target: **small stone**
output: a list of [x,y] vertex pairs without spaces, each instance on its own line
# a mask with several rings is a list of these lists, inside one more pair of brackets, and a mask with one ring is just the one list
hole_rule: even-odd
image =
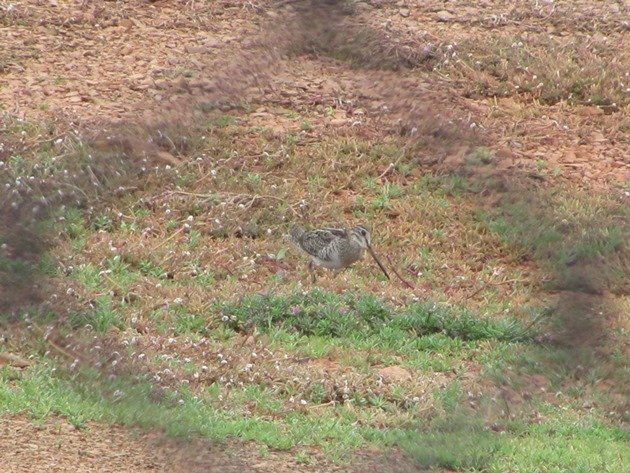
[[368,11],[372,10],[373,6],[365,2],[360,1],[355,3],[354,6],[355,11],[359,13]]
[[383,379],[386,383],[393,383],[405,381],[410,380],[412,377],[411,373],[406,369],[399,366],[390,366],[381,369],[378,373]]
[[185,51],[190,54],[197,54],[206,52],[207,48],[202,46],[187,45],[185,48]]
[[410,10],[407,8],[402,8],[399,10],[399,14],[403,17],[405,17],[405,18],[410,16]]
[[134,26],[133,22],[129,19],[127,18],[123,18],[125,19],[120,20],[119,25],[127,30],[129,30]]
[[331,126],[344,126],[350,124],[350,120],[342,118],[337,118],[330,120],[330,122],[329,122]]
[[204,40],[203,43],[206,48],[216,48],[221,46],[222,42],[216,38],[211,37]]
[[443,22],[447,22],[452,21],[455,17],[453,14],[446,10],[442,10],[436,13],[437,20]]

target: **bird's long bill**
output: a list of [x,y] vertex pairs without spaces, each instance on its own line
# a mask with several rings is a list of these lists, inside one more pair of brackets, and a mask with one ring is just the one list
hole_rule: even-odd
[[369,252],[376,262],[385,275],[388,279],[391,279],[385,268],[374,252],[371,246],[368,246],[367,248]]

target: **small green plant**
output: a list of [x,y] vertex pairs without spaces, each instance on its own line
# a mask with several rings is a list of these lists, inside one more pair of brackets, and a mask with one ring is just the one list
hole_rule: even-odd
[[142,274],[153,277],[159,279],[166,279],[167,275],[168,275],[167,271],[152,261],[148,259],[142,259],[138,264],[138,268]]
[[291,110],[286,113],[286,117],[293,120],[297,120],[300,116],[300,115],[298,112]]
[[188,246],[190,250],[193,250],[198,247],[200,241],[202,237],[202,235],[200,231],[196,229],[192,229],[189,234],[188,237]]
[[93,310],[73,314],[70,319],[70,322],[73,327],[88,327],[97,332],[105,332],[111,328],[115,327],[120,329],[124,329],[124,322],[118,312],[112,308],[111,301],[108,296],[100,296],[95,299]]
[[492,149],[485,147],[477,147],[466,159],[466,164],[473,165],[486,165],[491,164],[496,161],[496,157],[494,152]]
[[177,334],[206,333],[207,321],[203,316],[188,313],[184,310],[178,310],[174,322],[174,332]]
[[87,229],[85,225],[85,220],[80,210],[75,208],[71,208],[66,211],[64,216],[62,217],[65,227],[65,231],[68,238],[76,240],[82,239],[87,236]]
[[261,175],[257,173],[250,172],[246,172],[244,176],[245,181],[251,184],[259,185],[261,183],[262,179]]
[[113,229],[113,221],[107,214],[102,214],[97,216],[92,220],[91,225],[92,229],[97,231],[100,230],[109,231]]
[[220,115],[210,120],[209,124],[211,128],[212,127],[223,128],[236,123],[236,119],[233,117],[229,115]]
[[71,274],[72,277],[89,288],[94,289],[100,286],[102,282],[101,274],[101,270],[96,266],[92,264],[88,263],[83,263],[74,268]]

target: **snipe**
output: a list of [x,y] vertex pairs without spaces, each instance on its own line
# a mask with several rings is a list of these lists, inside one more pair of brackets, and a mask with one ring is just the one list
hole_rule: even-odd
[[295,225],[290,231],[288,237],[296,246],[310,256],[309,269],[313,283],[315,279],[315,265],[330,269],[341,269],[346,268],[362,258],[365,250],[369,252],[385,275],[390,280],[388,273],[372,249],[370,231],[365,227],[360,225],[349,229],[327,228],[312,230],[307,230]]

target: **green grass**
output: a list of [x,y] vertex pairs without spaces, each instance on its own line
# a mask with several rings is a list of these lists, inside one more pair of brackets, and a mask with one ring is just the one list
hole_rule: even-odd
[[97,332],[104,332],[113,327],[124,329],[124,322],[119,311],[114,310],[109,296],[99,296],[94,302],[94,310],[71,314],[70,318],[70,325],[75,328],[86,326]]
[[630,435],[628,430],[602,424],[591,418],[573,419],[569,422],[557,413],[557,417],[538,424],[527,424],[511,421],[506,422],[498,433],[483,423],[472,413],[460,413],[430,422],[419,430],[405,432],[399,443],[410,455],[419,466],[448,468],[454,470],[499,472],[512,471],[540,471],[541,466],[547,472],[559,473],[578,472],[611,472],[623,471],[630,457],[627,447]]
[[627,281],[625,276],[629,259],[627,243],[630,231],[628,206],[624,206],[600,196],[593,197],[581,192],[541,191],[539,195],[510,200],[499,209],[491,212],[478,211],[476,218],[491,230],[520,251],[523,257],[533,258],[553,273],[551,287],[562,289],[587,289],[621,291]]
[[[211,393],[205,395],[194,395],[186,390],[164,392],[160,401],[147,402],[153,390],[149,383],[139,383],[129,384],[122,380],[104,385],[103,381],[88,374],[81,383],[72,382],[64,377],[53,374],[50,368],[39,367],[23,373],[17,383],[9,369],[3,368],[0,372],[0,412],[26,412],[35,420],[43,420],[51,414],[62,415],[75,425],[81,426],[91,421],[120,423],[131,426],[161,428],[175,436],[186,436],[196,433],[215,440],[237,437],[247,440],[254,440],[275,449],[287,449],[297,446],[320,445],[340,455],[366,443],[365,437],[376,433],[375,429],[358,427],[351,422],[352,414],[348,412],[342,413],[340,419],[335,411],[329,412],[324,411],[323,415],[306,412],[293,412],[281,419],[268,418],[247,414],[245,406],[252,401],[264,405],[271,412],[280,410],[276,402],[256,386],[247,387],[230,395],[236,407],[231,412],[214,406],[212,400],[216,396]],[[106,390],[106,397],[101,390],[104,386]]]
[[[130,426],[162,428],[173,436],[185,436],[196,433],[215,440],[237,437],[255,441],[270,448],[279,449],[297,448],[298,456],[307,454],[298,447],[314,445],[319,446],[334,460],[344,463],[352,450],[362,446],[395,445],[401,446],[420,467],[438,467],[469,471],[536,471],[542,465],[550,472],[593,471],[614,472],[621,471],[630,459],[627,448],[630,432],[622,428],[604,424],[587,414],[579,417],[557,408],[547,409],[547,419],[541,423],[505,420],[500,424],[501,433],[494,431],[476,412],[461,411],[457,404],[458,388],[451,389],[452,395],[441,396],[441,404],[444,414],[427,418],[420,427],[381,429],[362,425],[356,409],[341,406],[323,410],[292,412],[282,416],[283,404],[275,400],[272,392],[257,386],[246,386],[231,393],[229,399],[233,409],[225,410],[217,401],[221,389],[209,386],[205,394],[194,394],[186,389],[164,391],[158,401],[146,402],[151,398],[155,399],[151,385],[145,382],[130,384],[120,378],[117,382],[104,384],[98,378],[87,376],[82,383],[73,382],[43,366],[18,374],[8,367],[0,369],[0,412],[26,412],[35,420],[43,420],[51,414],[62,415],[79,428],[92,421],[121,423]],[[266,415],[249,413],[252,405],[257,405]]]
[[384,347],[397,348],[411,340],[420,345],[424,343],[422,337],[434,334],[441,334],[466,341],[472,340],[525,341],[531,339],[534,333],[529,326],[509,316],[501,319],[479,317],[466,310],[449,309],[432,303],[417,303],[406,306],[403,310],[398,310],[369,295],[345,296],[315,290],[311,292],[276,296],[247,296],[235,304],[220,304],[221,317],[231,328],[241,331],[253,326],[264,332],[280,328],[308,336],[323,336],[336,338],[367,339]]

